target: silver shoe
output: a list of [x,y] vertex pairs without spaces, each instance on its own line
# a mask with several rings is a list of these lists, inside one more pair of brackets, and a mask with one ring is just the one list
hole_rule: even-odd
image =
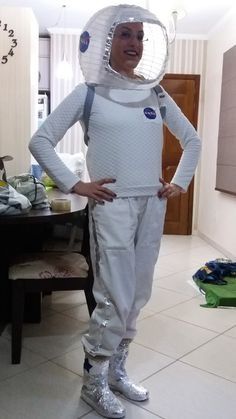
[[120,392],[124,396],[129,399],[135,401],[144,401],[149,399],[149,393],[147,389],[140,385],[135,384],[128,376],[125,367],[125,363],[128,355],[129,349],[129,345],[131,341],[128,339],[123,339],[115,352],[110,359],[109,364],[109,369],[108,380],[111,390]]
[[91,357],[85,359],[84,366],[84,383],[82,387],[81,394],[81,398],[88,404],[98,413],[102,416],[106,418],[123,418],[125,415],[125,409],[121,402],[119,401],[110,389],[108,385],[108,374],[109,360],[105,360],[100,358],[89,358]]

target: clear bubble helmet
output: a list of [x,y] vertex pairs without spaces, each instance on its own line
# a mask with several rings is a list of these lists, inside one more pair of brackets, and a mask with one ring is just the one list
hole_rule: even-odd
[[[150,88],[156,85],[162,78],[165,72],[168,56],[168,38],[165,26],[162,24],[154,14],[147,10],[138,6],[122,4],[120,5],[107,7],[100,10],[92,16],[85,26],[80,38],[79,53],[79,59],[83,75],[86,83],[124,89],[141,89]],[[110,57],[113,38],[116,27],[121,24],[127,22],[131,23],[140,21],[143,25],[144,36],[142,57],[135,69],[136,78],[131,78],[115,71],[110,64]]]

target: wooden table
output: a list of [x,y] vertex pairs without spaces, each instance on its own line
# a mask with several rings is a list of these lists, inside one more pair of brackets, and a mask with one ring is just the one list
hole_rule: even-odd
[[39,224],[45,224],[47,223],[52,224],[60,222],[69,222],[78,217],[79,213],[84,210],[87,204],[87,198],[78,195],[74,193],[66,194],[62,192],[56,188],[51,188],[47,193],[48,198],[50,203],[54,199],[69,199],[71,202],[71,211],[66,211],[54,212],[50,209],[31,209],[31,211],[26,214],[12,215],[8,215],[0,216],[0,229],[2,225],[6,226],[6,225]]
[[[79,196],[73,193],[69,194],[65,194],[55,187],[47,192],[49,202],[53,199],[68,199],[72,202],[70,211],[66,211],[54,212],[50,209],[42,209],[38,210],[32,209],[29,213],[25,214],[4,216],[0,216],[1,257],[0,268],[0,334],[10,319],[11,295],[11,289],[7,274],[8,270],[8,264],[11,257],[19,252],[27,251],[36,251],[41,249],[46,234],[54,224],[74,223],[79,222],[79,219],[84,213],[87,203],[87,198]],[[25,320],[33,322],[38,320],[38,301],[29,298],[26,304],[26,313]],[[33,298],[40,298],[37,295]]]

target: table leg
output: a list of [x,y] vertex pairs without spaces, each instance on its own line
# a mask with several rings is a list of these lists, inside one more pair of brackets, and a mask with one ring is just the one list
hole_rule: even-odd
[[[0,335],[1,335],[5,328],[8,323],[9,323],[11,315],[11,288],[10,283],[7,279],[7,265],[3,262],[2,262],[0,268]],[[4,255],[3,257],[3,261],[4,261]]]

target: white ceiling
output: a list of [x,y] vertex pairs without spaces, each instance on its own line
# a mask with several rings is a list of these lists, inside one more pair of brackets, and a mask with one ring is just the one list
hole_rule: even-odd
[[[77,0],[0,0],[0,6],[32,7],[33,11],[39,24],[40,35],[44,35],[48,34],[47,28],[55,27],[82,28],[93,13],[99,9],[114,4],[118,4],[122,3],[135,4],[149,9],[157,15],[162,21],[167,13],[169,15],[173,10],[181,11],[185,11],[185,16],[177,22],[177,34],[180,35],[184,34],[190,36],[202,37],[206,38],[209,33],[214,27],[233,6],[236,0],[136,0],[132,1],[100,0],[89,0],[85,1]],[[66,11],[64,15],[62,12],[62,5],[66,4]]]

